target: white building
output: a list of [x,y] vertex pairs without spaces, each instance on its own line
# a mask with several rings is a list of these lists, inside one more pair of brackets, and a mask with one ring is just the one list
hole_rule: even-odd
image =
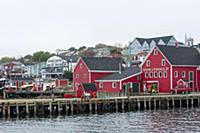
[[140,38],[136,37],[132,42],[129,42],[128,50],[128,54],[130,55],[134,55],[141,52],[145,51],[149,51],[156,45],[173,45],[175,46],[177,42],[177,41],[174,36],[164,36],[162,37],[146,38]]
[[59,77],[63,75],[63,73],[67,68],[67,64],[65,60],[58,56],[53,56],[49,58],[46,63],[46,68],[45,66],[41,72],[42,74],[42,78],[47,79],[45,78],[50,78],[50,79]]

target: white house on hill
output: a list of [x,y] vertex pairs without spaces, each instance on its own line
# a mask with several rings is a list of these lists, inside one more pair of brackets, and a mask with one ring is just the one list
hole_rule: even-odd
[[[173,45],[175,46],[177,42],[177,41],[174,36],[164,36],[162,37],[146,38],[140,38],[136,37],[132,42],[129,42],[128,50],[128,54],[130,55],[134,55],[141,52],[146,51],[150,51],[154,46],[158,44],[161,45],[168,45],[173,46]],[[183,44],[178,44],[181,45]]]

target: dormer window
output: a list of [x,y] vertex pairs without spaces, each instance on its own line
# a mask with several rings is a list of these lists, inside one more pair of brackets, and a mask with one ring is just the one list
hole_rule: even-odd
[[147,60],[146,62],[146,66],[149,67],[150,65],[150,60]]
[[165,66],[166,64],[166,60],[164,59],[162,59],[162,66]]

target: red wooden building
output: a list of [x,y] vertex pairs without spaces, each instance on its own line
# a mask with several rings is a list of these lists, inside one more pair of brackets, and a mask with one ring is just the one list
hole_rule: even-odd
[[98,91],[101,92],[113,93],[113,92],[117,94],[125,94],[126,92],[135,93],[140,93],[138,92],[142,91],[142,86],[141,71],[139,67],[128,67],[126,68],[122,68],[122,70],[121,71],[117,73],[111,74],[100,79],[95,80],[97,88]]
[[[120,69],[122,66],[122,62],[121,58],[100,57],[80,57],[74,69],[73,78],[73,82],[74,90],[80,92],[87,88],[83,88],[83,84],[86,83],[95,83],[95,80],[102,78],[110,74],[114,73],[118,73]],[[90,88],[89,90],[94,90]],[[89,86],[88,84],[87,86]]]
[[199,68],[200,64],[200,54],[198,50],[194,48],[169,46],[157,45],[149,54],[145,60],[141,65],[142,69],[143,91],[155,88],[159,91],[158,92],[164,93],[168,93],[176,89],[181,89],[182,87],[191,89],[193,91],[198,91],[200,86],[200,72],[198,68]]

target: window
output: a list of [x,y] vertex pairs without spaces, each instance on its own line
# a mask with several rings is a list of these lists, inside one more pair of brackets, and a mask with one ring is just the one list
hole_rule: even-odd
[[185,78],[186,74],[185,76],[186,72],[184,70],[182,73],[182,78]]
[[79,78],[79,74],[76,74],[76,78],[78,79]]
[[150,60],[147,60],[146,62],[146,66],[150,66]]
[[99,88],[101,88],[102,90],[103,86],[103,82],[100,82],[99,84]]
[[154,55],[158,55],[158,50],[156,49],[154,49]]
[[165,66],[166,64],[166,60],[164,59],[162,59],[162,66]]
[[175,71],[174,73],[174,77],[177,78],[178,76],[178,71]]
[[194,73],[195,72],[191,71],[189,73],[189,81],[193,81],[194,79]]
[[165,71],[163,72],[164,78],[167,78],[167,72]]
[[112,83],[112,88],[116,88],[117,87],[117,83],[115,82]]
[[157,72],[154,72],[154,78],[157,78]]
[[150,71],[150,76],[148,77],[152,78],[153,77],[153,73],[151,72]]
[[141,80],[141,75],[138,75],[137,78],[137,80]]
[[86,79],[87,78],[87,74],[85,72],[83,75],[84,79]]
[[148,72],[145,72],[145,78],[148,78]]
[[159,78],[162,78],[162,71],[159,71]]
[[80,65],[80,69],[82,69],[82,62]]

